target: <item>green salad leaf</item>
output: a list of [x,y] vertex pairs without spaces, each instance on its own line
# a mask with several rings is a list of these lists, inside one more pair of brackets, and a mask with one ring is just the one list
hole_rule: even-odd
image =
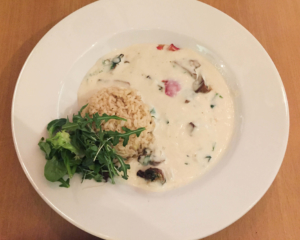
[[55,132],[61,129],[62,126],[65,125],[65,124],[67,120],[64,118],[60,119],[57,119],[50,122],[47,127],[48,133],[51,138]]
[[[77,173],[82,174],[82,181],[86,179],[93,179],[98,182],[106,181],[110,178],[112,183],[115,183],[114,177],[121,175],[123,179],[128,179],[127,172],[131,165],[125,163],[125,159],[118,155],[113,147],[123,140],[123,146],[128,145],[129,137],[134,134],[138,137],[145,128],[141,128],[132,130],[122,126],[123,132],[111,131],[102,130],[101,123],[114,119],[120,121],[126,121],[126,119],[115,116],[110,116],[104,113],[101,117],[97,112],[92,117],[87,114],[82,118],[82,112],[88,105],[84,105],[80,110],[77,115],[73,115],[72,123],[68,118],[57,119],[50,122],[47,127],[49,138],[46,139],[42,138],[38,144],[40,148],[45,154],[47,161],[44,170],[45,177],[48,181],[55,182],[57,181],[61,183],[59,186],[68,188],[70,179]],[[65,175],[69,178],[64,180]]]
[[53,182],[57,181],[61,178],[66,175],[67,171],[66,167],[63,161],[59,160],[55,157],[51,158],[53,159],[47,160],[44,170],[44,175],[47,180],[51,182]]

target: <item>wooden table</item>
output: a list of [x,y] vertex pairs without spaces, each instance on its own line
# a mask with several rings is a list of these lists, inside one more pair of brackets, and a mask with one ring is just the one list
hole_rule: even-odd
[[[22,66],[32,49],[48,30],[69,14],[93,1],[92,0],[0,0],[0,108],[4,110],[0,116],[0,190],[0,239],[97,239],[72,225],[57,214],[40,198],[27,179],[19,163],[14,149],[11,131],[10,112],[13,93],[16,82]],[[290,110],[290,136],[286,154],[283,164],[272,186],[254,208],[239,220],[227,228],[205,239],[208,240],[254,240],[258,239],[267,240],[293,240],[300,239],[300,127],[296,127],[300,120],[300,66],[300,0],[202,0],[206,3],[224,12],[239,22],[255,36],[267,51],[273,60],[282,78],[287,93]]]

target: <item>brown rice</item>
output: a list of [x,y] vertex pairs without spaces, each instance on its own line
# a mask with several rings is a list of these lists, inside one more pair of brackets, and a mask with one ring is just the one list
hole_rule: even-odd
[[109,130],[123,132],[122,127],[124,126],[133,130],[144,126],[147,129],[141,133],[139,137],[135,135],[130,136],[128,144],[123,148],[123,139],[119,144],[115,146],[117,153],[124,158],[136,157],[146,148],[152,143],[154,138],[152,133],[155,125],[150,113],[149,108],[141,99],[136,90],[128,88],[109,87],[107,88],[103,88],[90,98],[87,110],[91,116],[97,112],[101,115],[105,113],[109,115],[115,115],[127,119],[127,121],[123,121],[111,119],[107,122],[102,124],[103,130]]

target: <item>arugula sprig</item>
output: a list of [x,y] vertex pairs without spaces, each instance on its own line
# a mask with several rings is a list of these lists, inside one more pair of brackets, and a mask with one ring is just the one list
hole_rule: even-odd
[[[112,183],[115,183],[114,177],[121,175],[123,179],[128,179],[127,169],[130,169],[130,165],[125,163],[124,159],[118,155],[113,147],[123,140],[123,146],[127,146],[130,135],[135,134],[138,138],[145,128],[140,128],[132,130],[122,126],[123,133],[115,131],[106,131],[101,128],[101,123],[106,122],[111,119],[126,121],[126,119],[115,116],[111,116],[104,114],[101,116],[97,113],[91,116],[86,113],[82,118],[82,112],[88,105],[84,105],[80,110],[77,115],[73,115],[72,122],[67,118],[55,119],[48,124],[47,129],[49,136],[46,140],[43,137],[38,144],[41,150],[45,153],[45,157],[47,161],[44,170],[44,175],[49,182],[60,182],[60,187],[70,187],[69,181],[75,173],[82,173],[82,181],[86,179],[93,179],[99,183],[110,178]],[[64,178],[67,176],[66,181]]]

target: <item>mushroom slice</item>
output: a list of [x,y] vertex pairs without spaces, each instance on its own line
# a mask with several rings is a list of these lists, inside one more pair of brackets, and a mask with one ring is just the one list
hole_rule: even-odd
[[195,69],[200,67],[202,65],[196,60],[190,60],[189,62],[190,66],[196,67],[195,68]]
[[205,82],[202,76],[200,75],[194,82],[192,88],[193,86],[193,90],[197,93],[201,92],[202,93],[207,93],[211,91],[211,88],[205,84]]
[[145,179],[146,180],[153,182],[154,181],[158,181],[162,184],[163,184],[167,181],[166,180],[163,173],[161,169],[155,168],[148,168],[148,169],[144,171],[140,170],[137,172],[137,176],[138,176]]
[[138,157],[138,162],[144,166],[146,166],[150,164],[150,165],[155,166],[156,166],[165,161],[165,160],[156,161],[151,159],[151,157],[152,151],[148,148],[144,148],[142,153],[143,154]]
[[192,78],[196,79],[196,75],[197,77],[196,73],[193,73],[188,69],[184,67],[176,61],[171,61],[171,63],[176,65],[180,67],[189,74]]
[[148,148],[144,148],[143,151],[143,155],[151,155],[152,151]]
[[155,166],[157,166],[166,160],[157,161],[151,160],[151,156],[149,155],[146,156],[139,156],[138,158],[138,162],[144,166],[150,165]]

